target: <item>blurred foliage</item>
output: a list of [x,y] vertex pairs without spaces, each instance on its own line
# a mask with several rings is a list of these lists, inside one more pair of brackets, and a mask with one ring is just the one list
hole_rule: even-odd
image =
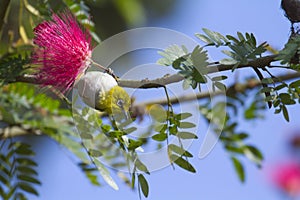
[[280,61],[281,59],[281,64],[290,64],[292,68],[299,71],[300,69],[300,63],[299,65],[300,57],[300,35],[296,33],[292,35],[291,36],[288,42],[285,46],[283,50],[279,53],[278,58]]
[[[107,169],[98,161],[93,159],[103,154],[96,149],[87,149],[82,142],[90,136],[88,132],[80,138],[75,130],[75,126],[68,103],[63,103],[56,91],[41,91],[38,87],[24,83],[13,83],[21,76],[34,70],[30,65],[30,56],[32,48],[33,28],[42,21],[50,19],[51,13],[69,9],[83,26],[89,30],[95,43],[100,43],[99,32],[103,39],[131,27],[146,24],[148,14],[168,12],[166,11],[171,8],[172,0],[162,2],[158,1],[121,0],[105,1],[61,0],[57,1],[45,0],[21,0],[17,1],[3,0],[0,4],[0,87],[0,138],[6,138],[29,134],[38,135],[43,134],[53,139],[73,153],[78,159],[78,165],[92,183],[97,186],[101,185],[96,172],[100,172],[105,181],[117,189],[116,185],[111,178]],[[35,155],[28,145],[22,142],[17,137],[13,140],[7,139],[1,141],[1,162],[0,181],[1,197],[5,199],[27,199],[27,193],[38,195],[35,184],[41,184],[36,178],[37,172],[34,168],[38,165],[30,158]],[[146,181],[139,173],[139,184],[144,194],[148,195],[145,188]],[[133,150],[142,144],[137,141],[129,140],[129,147]],[[137,169],[145,171],[145,167],[139,160],[135,160]],[[104,131],[111,126],[107,125],[103,127],[104,133],[112,133]],[[120,139],[121,145],[125,146],[125,141]],[[126,163],[115,163],[115,165],[125,165]],[[113,156],[113,151],[108,152]],[[93,120],[99,117],[89,118]],[[26,164],[22,161],[27,159]]]
[[[126,120],[119,116],[106,116],[91,108],[76,104],[78,99],[72,99],[76,106],[72,108],[68,99],[55,90],[42,90],[33,84],[17,83],[18,79],[35,69],[29,64],[32,47],[33,28],[43,20],[50,19],[51,13],[69,9],[77,19],[91,34],[95,44],[106,38],[129,28],[145,25],[148,17],[158,17],[172,9],[174,0],[60,0],[56,1],[46,0],[1,0],[0,5],[0,137],[0,161],[0,196],[4,199],[27,199],[29,194],[38,195],[37,186],[41,183],[38,179],[37,164],[34,160],[34,149],[23,141],[24,135],[43,135],[52,139],[71,152],[76,158],[76,164],[94,186],[101,186],[103,180],[114,189],[118,189],[118,185],[111,175],[111,171],[103,163],[117,169],[125,168],[130,172],[128,177],[122,173],[121,179],[132,188],[137,188],[140,195],[147,197],[151,188],[145,176],[151,173],[139,154],[148,143],[156,144],[158,150],[166,145],[169,162],[173,168],[178,167],[192,173],[197,172],[190,161],[193,157],[193,152],[189,152],[183,141],[191,141],[198,138],[197,132],[190,131],[197,126],[191,122],[192,114],[185,112],[176,114],[170,101],[168,91],[165,86],[166,107],[157,107],[148,114],[153,120],[147,132],[138,137],[129,135],[138,131],[138,127],[134,127],[135,120]],[[248,121],[262,119],[266,109],[265,102],[271,102],[276,114],[281,112],[286,120],[290,121],[287,106],[300,103],[300,80],[287,83],[273,76],[267,69],[269,63],[259,63],[255,66],[266,72],[269,76],[260,80],[265,86],[261,89],[251,86],[252,76],[244,80],[248,85],[239,88],[240,84],[226,85],[227,75],[211,75],[216,66],[226,66],[233,70],[241,66],[247,66],[264,57],[268,48],[266,41],[258,45],[254,34],[237,32],[237,36],[225,35],[203,28],[203,34],[196,34],[196,37],[205,43],[202,47],[198,45],[190,53],[183,44],[174,45],[158,53],[163,57],[157,63],[173,67],[183,78],[183,89],[192,88],[202,92],[202,86],[210,82],[214,95],[226,95],[227,101],[220,101],[213,105],[209,100],[203,100],[199,112],[211,125],[231,160],[240,180],[245,181],[246,177],[242,159],[247,158],[259,167],[262,165],[263,156],[259,149],[246,141],[250,134],[239,130],[239,118]],[[281,61],[288,70],[299,70],[299,36],[292,37],[274,60]],[[225,58],[217,62],[209,63],[207,47],[222,47]],[[265,98],[262,94],[271,94]]]
[[37,178],[38,173],[36,169],[37,164],[32,158],[35,154],[30,145],[24,143],[20,141],[15,141],[12,139],[7,139],[9,140],[0,141],[0,148],[1,152],[0,157],[1,162],[0,171],[0,195],[3,200],[16,199],[28,199],[25,197],[29,194],[32,194],[38,196],[38,192],[36,186],[42,184]]
[[[214,131],[227,152],[229,153],[234,166],[240,180],[245,182],[245,174],[243,165],[240,159],[241,155],[247,158],[259,167],[262,165],[263,157],[262,153],[255,146],[244,143],[249,136],[248,133],[238,131],[239,119],[244,118],[246,121],[262,119],[263,115],[262,111],[266,110],[265,102],[269,102],[271,106],[275,109],[275,114],[282,113],[286,121],[290,121],[287,106],[300,103],[300,84],[299,80],[287,83],[272,75],[268,70],[270,62],[262,62],[258,60],[263,58],[268,46],[266,42],[257,45],[255,36],[251,33],[243,34],[237,31],[237,37],[230,35],[223,36],[222,34],[203,28],[204,35],[197,33],[196,37],[205,43],[204,47],[196,46],[192,52],[189,52],[185,46],[180,47],[176,45],[171,46],[158,53],[163,57],[158,60],[158,64],[172,67],[185,78],[183,82],[183,88],[190,87],[194,89],[198,88],[201,93],[201,84],[207,84],[209,80],[212,84],[212,91],[218,91],[218,94],[226,95],[226,100],[213,104],[208,97],[207,103],[200,107],[200,112],[210,125],[214,126]],[[238,84],[237,82],[228,88],[223,82],[228,76],[220,75],[212,77],[209,72],[218,72],[215,66],[220,67],[229,66],[232,71],[241,66],[249,66],[255,68],[260,68],[268,73],[269,77],[261,79],[262,89],[252,88],[250,79],[245,81],[249,83],[246,87]],[[299,62],[293,63],[293,56],[299,54],[299,36],[293,36],[285,46],[278,54],[274,61],[279,60],[284,64],[290,64],[286,69],[294,70],[298,70]],[[221,50],[227,57],[218,62],[208,63],[207,51],[203,49],[210,46],[219,47],[226,47],[230,50]],[[264,98],[262,94],[268,94]],[[257,60],[257,63],[253,62]]]

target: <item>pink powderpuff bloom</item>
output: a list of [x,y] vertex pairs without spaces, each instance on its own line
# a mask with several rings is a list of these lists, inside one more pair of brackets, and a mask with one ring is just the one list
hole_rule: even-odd
[[59,15],[53,14],[51,20],[42,22],[34,28],[34,37],[33,41],[37,46],[33,54],[32,60],[32,64],[35,64],[39,66],[37,74],[36,73],[38,79],[42,84],[42,86],[52,86],[64,93],[71,88],[77,78],[84,73],[91,63],[91,39],[90,34],[81,28],[76,19],[69,11],[67,11]]
[[300,166],[298,163],[294,162],[287,162],[277,165],[272,171],[272,179],[274,183],[277,187],[281,189],[289,195],[291,196],[295,196],[300,194]]

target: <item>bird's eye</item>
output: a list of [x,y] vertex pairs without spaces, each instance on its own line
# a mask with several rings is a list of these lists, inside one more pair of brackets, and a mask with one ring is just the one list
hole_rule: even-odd
[[121,109],[124,105],[124,101],[122,99],[118,99],[120,100],[117,100],[117,104]]

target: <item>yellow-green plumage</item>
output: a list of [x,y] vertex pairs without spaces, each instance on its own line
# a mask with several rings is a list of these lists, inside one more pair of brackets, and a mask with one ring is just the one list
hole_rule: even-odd
[[130,107],[131,102],[130,98],[128,94],[122,87],[118,86],[114,86],[107,92],[103,93],[99,93],[96,104],[96,109],[107,112],[109,115],[114,114],[127,113]]

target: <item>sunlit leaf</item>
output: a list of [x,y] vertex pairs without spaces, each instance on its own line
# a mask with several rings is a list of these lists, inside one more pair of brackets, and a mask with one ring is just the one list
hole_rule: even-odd
[[244,182],[245,180],[245,175],[244,168],[243,166],[237,158],[233,157],[231,157],[231,159],[235,168],[237,174],[241,182]]
[[149,188],[148,183],[144,176],[141,174],[139,174],[138,177],[139,184],[142,190],[144,196],[147,197],[148,197],[149,192]]
[[180,157],[176,155],[172,154],[171,156],[170,154],[170,158],[172,162],[173,162],[180,167],[190,172],[195,173],[196,171],[194,167],[187,161]]
[[101,162],[96,159],[93,160],[97,167],[99,172],[100,172],[101,175],[108,185],[110,185],[113,189],[118,190],[119,188],[115,182],[112,178],[108,170]]

